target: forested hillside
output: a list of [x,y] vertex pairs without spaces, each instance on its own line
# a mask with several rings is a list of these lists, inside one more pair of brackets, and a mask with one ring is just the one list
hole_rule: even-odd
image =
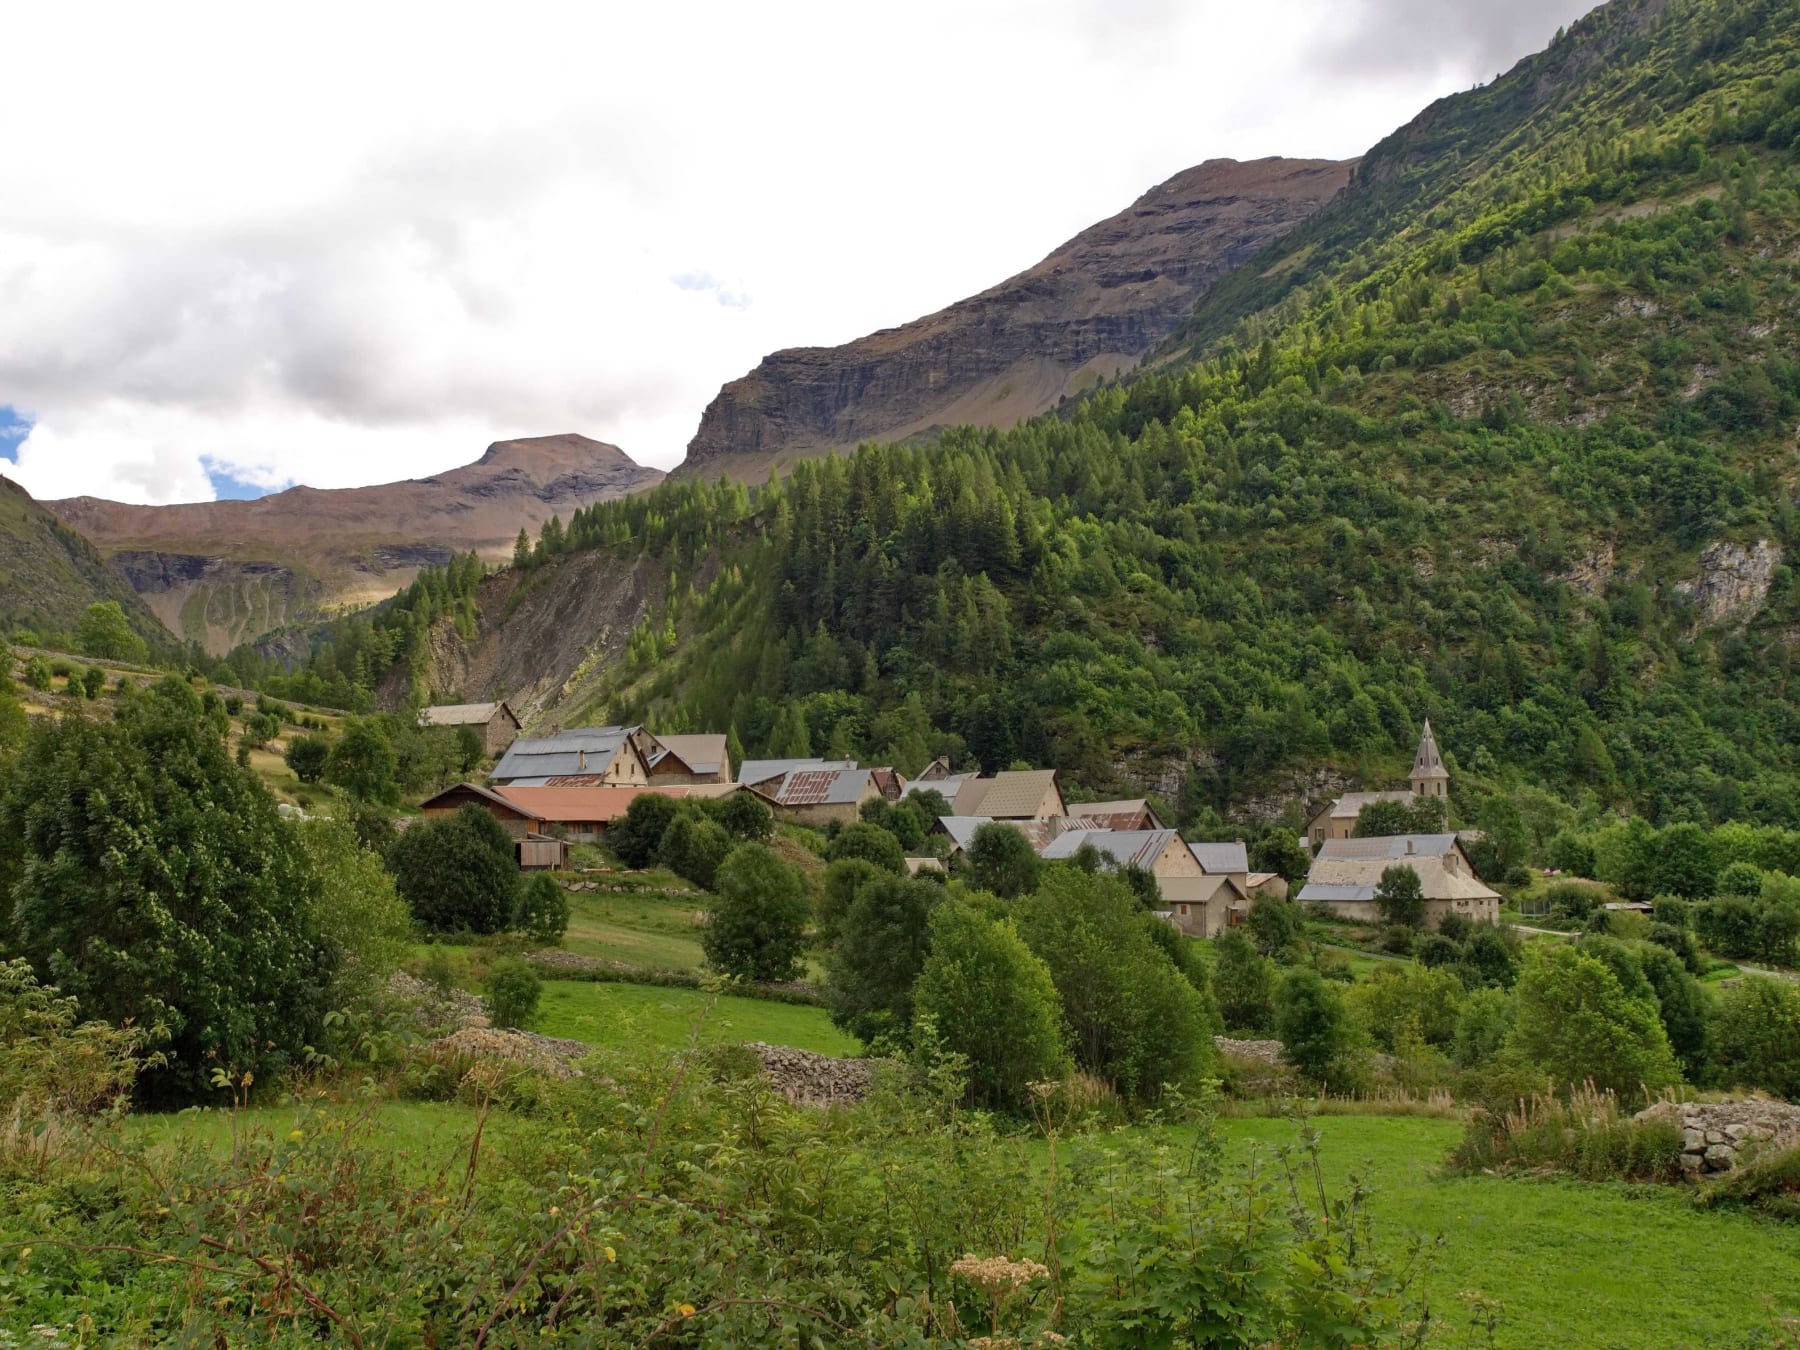
[[[867,447],[750,496],[739,486],[684,483],[583,511],[540,543],[529,584],[555,586],[567,553],[596,549],[651,559],[670,577],[628,645],[558,716],[645,720],[664,730],[730,728],[749,751],[846,753],[912,768],[942,749],[998,767],[1019,759],[1058,765],[1078,791],[1152,787],[1202,821],[1318,768],[1373,780],[1399,771],[1426,714],[1466,784],[1532,784],[1581,809],[1626,804],[1657,819],[1750,817],[1800,824],[1800,730],[1789,679],[1800,615],[1791,575],[1800,365],[1794,343],[1800,262],[1800,7],[1790,0],[1730,4],[1619,2],[1598,12],[1494,86],[1443,102],[1370,154],[1349,192],[1290,241],[1219,284],[1158,370],[1006,433],[960,430],[925,448]],[[379,685],[384,648],[343,632],[300,682]],[[478,605],[477,642],[529,642],[498,605]]]
[[59,520],[13,482],[0,477],[0,619],[9,638],[22,629],[49,644],[70,647],[88,605],[110,601],[118,603],[132,631],[159,650],[174,646],[169,633],[85,538]]

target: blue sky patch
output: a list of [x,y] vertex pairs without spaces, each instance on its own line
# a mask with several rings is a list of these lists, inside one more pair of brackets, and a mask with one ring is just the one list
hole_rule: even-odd
[[[266,487],[240,477],[229,469],[204,456],[201,462],[218,500],[254,500],[283,489]],[[293,484],[285,483],[283,488]]]
[[33,423],[10,405],[0,404],[0,458],[10,463],[17,464],[17,447],[30,433]]

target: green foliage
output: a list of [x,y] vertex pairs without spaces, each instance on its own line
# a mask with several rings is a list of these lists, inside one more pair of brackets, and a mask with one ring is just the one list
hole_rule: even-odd
[[663,835],[657,850],[657,861],[703,890],[713,889],[718,868],[732,850],[733,840],[724,828],[699,811],[678,809]]
[[1422,1044],[1447,1050],[1456,1038],[1465,987],[1452,971],[1409,964],[1384,963],[1367,981],[1356,984],[1347,994],[1349,1007],[1380,1048],[1391,1053],[1405,1053],[1408,1048]]
[[[857,889],[826,963],[833,1023],[867,1043],[887,1034],[903,1040],[911,1026],[913,1015],[913,988],[926,958],[931,914],[944,897],[944,888],[929,882],[880,873]],[[841,860],[833,866],[843,866],[856,860]]]
[[1253,903],[1245,926],[1259,954],[1276,959],[1287,953],[1299,937],[1301,922],[1298,906],[1286,899],[1265,895],[1257,898]]
[[1712,1075],[1721,1086],[1757,1088],[1800,1102],[1800,989],[1783,981],[1751,978],[1737,981],[1721,992],[1711,1025]]
[[976,829],[965,852],[971,880],[976,887],[1005,899],[1014,899],[1037,889],[1043,874],[1043,864],[1028,838],[1019,828],[999,822],[991,822]]
[[77,644],[82,654],[92,657],[130,662],[142,662],[148,658],[148,644],[133,631],[120,603],[108,600],[90,604],[82,615],[77,634]]
[[90,700],[97,699],[103,690],[106,682],[106,672],[98,666],[89,666],[82,676],[81,688],[83,695]]
[[352,798],[392,805],[399,801],[398,760],[394,746],[381,726],[370,719],[353,719],[348,721],[341,735],[328,754],[324,772],[325,781],[349,794]]
[[537,942],[552,945],[560,945],[569,926],[570,910],[568,894],[554,878],[539,872],[520,885],[510,927]]
[[322,941],[335,953],[333,978],[327,994],[331,1006],[338,1010],[369,998],[401,964],[410,946],[410,914],[381,858],[363,846],[351,821],[338,816],[312,816],[292,823],[317,883],[310,897],[312,923]]
[[49,661],[40,653],[33,653],[25,662],[22,673],[22,678],[27,687],[39,692],[48,692],[52,687],[53,677]]
[[284,762],[302,783],[313,784],[322,781],[331,750],[331,742],[327,737],[319,735],[300,735],[290,739],[284,752]]
[[1717,895],[1752,898],[1760,896],[1763,884],[1763,871],[1753,863],[1740,860],[1727,865],[1719,874],[1714,890]]
[[1214,941],[1216,956],[1214,971],[1213,991],[1226,1030],[1233,1033],[1266,1031],[1273,1023],[1274,970],[1272,962],[1259,954],[1248,936],[1240,928],[1226,928]]
[[1359,814],[1353,828],[1353,837],[1366,838],[1435,833],[1444,829],[1446,813],[1443,800],[1438,798],[1421,798],[1412,804],[1397,800],[1379,800],[1367,803]]
[[1303,885],[1312,863],[1312,855],[1293,830],[1276,827],[1268,830],[1248,847],[1249,861],[1252,870],[1276,873],[1284,879],[1293,893]]
[[1701,1080],[1708,1062],[1708,1026],[1709,1010],[1706,992],[1688,971],[1679,955],[1659,945],[1639,943],[1634,954],[1655,997],[1662,1025],[1685,1078],[1697,1082]]
[[715,899],[701,942],[709,964],[721,973],[755,981],[780,982],[794,979],[798,972],[809,908],[803,877],[765,845],[745,842],[731,852],[718,869],[715,881]]
[[1516,1007],[1510,992],[1502,988],[1488,987],[1471,991],[1459,1008],[1450,1051],[1452,1060],[1459,1068],[1470,1069],[1488,1063],[1499,1055],[1511,1033]]
[[624,815],[613,822],[606,836],[606,843],[625,866],[635,869],[648,868],[656,859],[663,838],[680,809],[677,799],[661,794],[647,792],[638,794],[630,802]]
[[906,872],[903,850],[894,835],[874,824],[859,821],[841,828],[832,838],[826,849],[827,861],[834,862],[855,858],[865,860],[888,872],[899,875]]
[[27,961],[17,958],[0,962],[0,1111],[19,1123],[46,1115],[66,1117],[123,1109],[138,1075],[147,1033],[139,1027],[114,1027],[102,1021],[80,1022],[78,1002],[39,982]]
[[74,718],[33,726],[0,794],[0,889],[10,906],[5,944],[77,1002],[81,1017],[146,1028],[168,1060],[146,1072],[143,1090],[155,1101],[194,1099],[208,1092],[213,1065],[270,1080],[318,1036],[334,955],[313,924],[315,881],[298,838],[278,817],[273,800],[255,777],[232,764],[223,739],[186,684],[167,679],[145,696],[129,701],[109,724]]
[[928,1019],[938,1044],[966,1060],[969,1098],[977,1105],[1019,1111],[1027,1105],[1029,1085],[1059,1078],[1068,1064],[1057,992],[1049,969],[1019,936],[1011,918],[992,919],[963,903],[952,901],[938,905],[930,917],[929,948],[913,992],[918,1018]]
[[1589,1181],[1672,1181],[1679,1178],[1683,1135],[1674,1113],[1656,1114],[1639,1121],[1617,1093],[1583,1086],[1565,1100],[1541,1097],[1510,1105],[1504,1112],[1482,1112],[1473,1117],[1450,1161],[1453,1170],[1467,1174],[1487,1174],[1510,1168],[1561,1170]]
[[1077,1065],[1103,1080],[1128,1100],[1155,1101],[1167,1085],[1195,1085],[1213,1061],[1208,1033],[1211,1016],[1204,999],[1148,935],[1131,891],[1121,882],[1108,876],[1092,876],[1072,868],[1051,868],[1037,891],[1014,902],[1021,937],[1051,971]]
[[825,870],[823,886],[818,897],[817,928],[820,939],[828,946],[835,945],[858,892],[864,885],[878,877],[893,876],[889,872],[864,858],[848,857],[829,864]]
[[1355,1043],[1354,1026],[1337,987],[1306,966],[1287,969],[1276,987],[1274,999],[1274,1024],[1277,1037],[1282,1041],[1286,1060],[1307,1077],[1325,1086],[1343,1088],[1353,1079],[1352,1053]]
[[1630,997],[1612,969],[1596,957],[1564,945],[1534,948],[1528,955],[1516,987],[1516,1019],[1507,1045],[1544,1070],[1559,1089],[1591,1082],[1600,1089],[1631,1095],[1679,1082],[1680,1072],[1669,1046],[1654,997]]
[[540,978],[529,963],[518,957],[502,957],[490,966],[483,984],[483,991],[492,1025],[499,1028],[529,1028],[537,1018],[542,989]]
[[386,850],[386,864],[395,877],[396,888],[421,926],[435,932],[491,934],[503,930],[513,915],[519,883],[516,846],[498,820],[481,806],[466,804],[454,813],[421,819],[399,834]]
[[1417,872],[1410,864],[1398,863],[1384,869],[1374,897],[1374,903],[1383,923],[1417,929],[1423,925],[1426,909],[1422,885]]
[[765,842],[773,835],[773,817],[768,807],[747,791],[737,791],[724,798],[717,808],[716,817],[719,824],[735,839],[743,841]]

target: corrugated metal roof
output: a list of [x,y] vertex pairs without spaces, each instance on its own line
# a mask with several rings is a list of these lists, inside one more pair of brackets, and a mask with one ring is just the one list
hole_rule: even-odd
[[825,769],[801,768],[790,771],[771,795],[775,801],[784,806],[795,807],[831,804],[855,804],[870,785],[872,770],[859,768],[835,768]]
[[855,768],[855,762],[850,760],[830,761],[820,758],[791,758],[787,759],[773,759],[745,760],[738,766],[737,783],[748,785],[763,783],[786,775],[796,769],[807,768]]
[[1456,835],[1449,833],[1437,834],[1399,835],[1324,841],[1317,856],[1319,860],[1378,859],[1398,860],[1417,856],[1443,856],[1458,846]]
[[563,777],[604,774],[637,728],[606,727],[574,729],[553,736],[516,739],[502,757],[491,777],[501,784]]
[[1189,850],[1204,872],[1209,874],[1244,873],[1248,872],[1247,850],[1243,841],[1188,843]]
[[1374,899],[1376,887],[1371,885],[1336,883],[1307,882],[1298,894],[1298,901],[1326,903],[1368,902]]
[[1039,851],[1046,860],[1067,860],[1084,846],[1091,845],[1119,867],[1133,866],[1150,869],[1178,837],[1175,830],[1123,831],[1101,829],[1063,832]]

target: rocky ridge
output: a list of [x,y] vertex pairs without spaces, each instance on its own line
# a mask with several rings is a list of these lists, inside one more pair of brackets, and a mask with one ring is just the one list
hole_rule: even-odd
[[795,348],[774,353],[747,375],[726,385],[708,406],[679,472],[726,472],[745,481],[760,481],[799,458],[871,440],[902,440],[956,424],[1007,427],[1132,366],[1180,325],[1212,282],[1325,205],[1349,180],[1353,163],[1272,158],[1246,163],[1215,159],[1186,170],[1144,194],[1128,209],[1087,229],[1031,268],[996,286],[926,317],[834,348]]

